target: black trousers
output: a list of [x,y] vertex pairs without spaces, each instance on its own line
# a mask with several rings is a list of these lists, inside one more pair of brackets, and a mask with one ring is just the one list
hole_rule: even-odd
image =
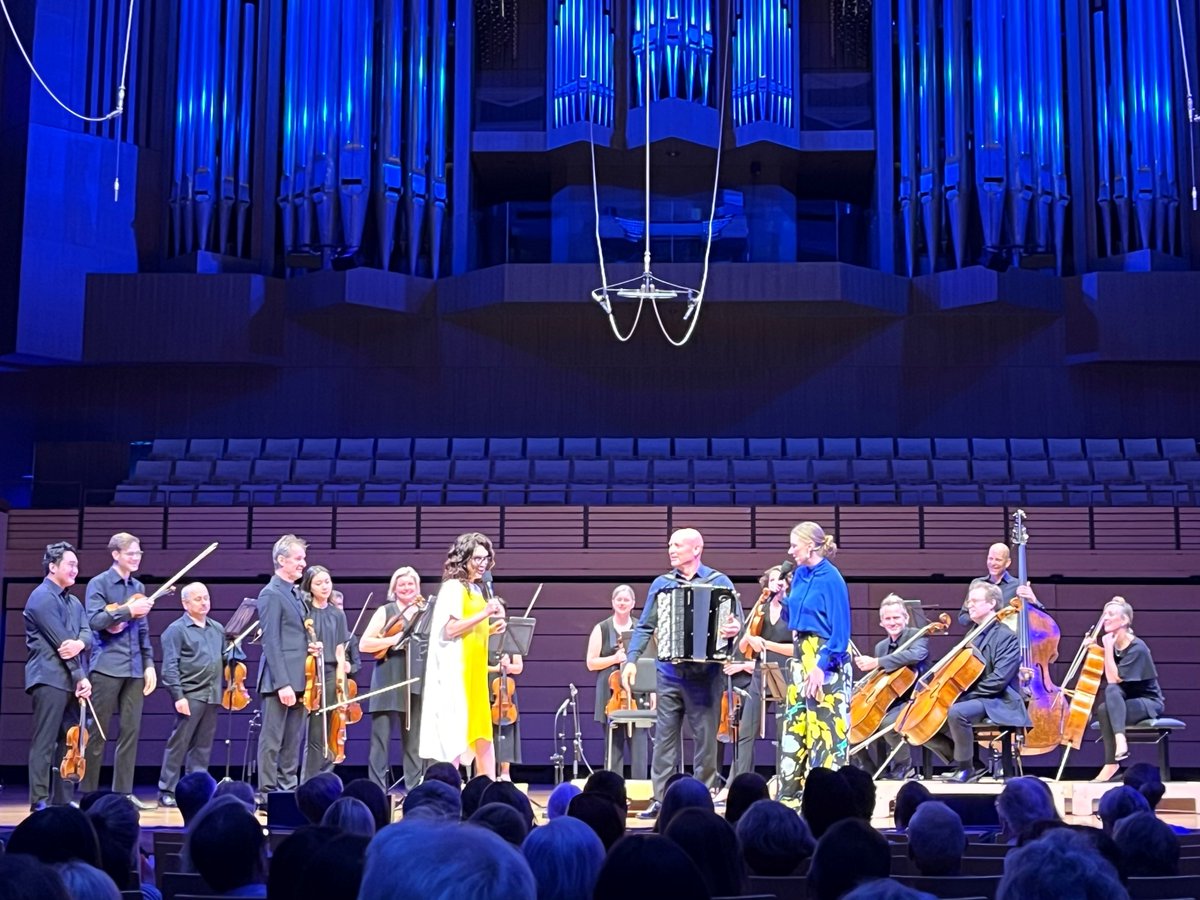
[[[112,735],[112,718],[114,713],[118,714],[117,736],[112,788],[118,794],[132,794],[138,742],[144,698],[143,693],[145,682],[143,678],[117,677],[94,672],[90,677],[92,688],[91,700],[97,720],[108,736]],[[81,788],[86,792],[98,790],[106,740],[99,733],[99,729],[92,729],[86,755],[86,775]]]
[[649,769],[649,728],[629,728],[623,725],[614,726],[606,726],[608,730],[606,748],[607,753],[606,757],[605,768],[620,774],[624,774],[624,767],[626,763],[626,745],[629,749],[630,778],[643,780],[647,777]]
[[759,682],[757,678],[746,688],[749,698],[741,698],[741,710],[736,751],[731,760],[728,780],[731,781],[741,774],[754,771],[754,762],[755,748],[762,729],[762,703]]
[[280,790],[288,791],[295,790],[298,784],[304,729],[307,713],[297,696],[297,702],[290,707],[283,706],[276,693],[262,695],[261,701],[262,721],[258,752],[259,788],[261,793]]
[[652,777],[654,798],[661,801],[665,792],[666,782],[678,767],[681,755],[682,727],[685,718],[694,738],[693,775],[711,789],[718,783],[719,747],[716,737],[720,711],[721,677],[705,673],[697,677],[678,679],[665,679],[660,675],[657,684],[657,710]]
[[191,715],[185,716],[176,713],[173,729],[167,741],[158,782],[159,791],[166,793],[173,793],[182,774],[208,770],[220,706],[216,703],[206,703],[193,698],[188,698]]
[[1116,749],[1115,734],[1124,734],[1129,721],[1135,723],[1160,716],[1163,710],[1162,705],[1155,700],[1144,698],[1126,699],[1120,685],[1108,684],[1105,689],[1104,700],[1096,706],[1095,711],[1101,732],[1106,764],[1116,764]]
[[[31,805],[44,802],[62,805],[70,799],[72,788],[59,777],[59,766],[65,754],[65,736],[68,728],[79,723],[79,705],[72,692],[47,685],[37,685],[29,689],[33,707],[33,728],[29,750],[28,778]],[[89,734],[94,736],[94,728],[88,728]]]
[[332,747],[328,743],[326,729],[330,720],[329,714],[309,713],[306,715],[305,738],[300,783],[304,783],[317,774],[333,771]]
[[418,752],[420,729],[421,699],[419,694],[413,694],[408,718],[409,728],[404,728],[404,714],[398,711],[380,711],[370,713],[371,724],[368,766],[370,779],[386,791],[392,786],[393,780],[389,761],[392,734],[400,734],[403,748],[403,777],[405,790],[411,790],[423,781],[429,761],[420,757]]
[[946,723],[938,733],[927,742],[927,746],[945,760],[960,766],[972,765],[979,768],[979,749],[972,730],[973,725],[983,721],[986,717],[984,701],[977,699],[958,700],[951,705]]

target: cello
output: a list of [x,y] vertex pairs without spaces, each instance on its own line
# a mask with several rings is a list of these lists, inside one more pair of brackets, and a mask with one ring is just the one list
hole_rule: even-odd
[[[910,666],[905,666],[891,672],[885,672],[880,668],[876,668],[855,688],[850,705],[850,741],[855,744],[867,740],[875,731],[894,702],[904,696],[917,680],[917,671]],[[897,648],[896,653],[901,652],[918,640],[928,635],[945,633],[949,628],[952,622],[948,614],[941,613],[937,620],[928,623]]]
[[[1053,618],[1046,612],[1028,603],[1021,603],[1017,630],[1022,656],[1020,676],[1023,691],[1026,695],[1028,713],[1033,724],[1026,732],[1020,744],[1020,755],[1041,755],[1052,751],[1061,744],[1064,721],[1067,710],[1067,699],[1062,690],[1051,679],[1050,666],[1058,657],[1058,649],[1061,633]],[[1028,536],[1025,526],[1026,514],[1019,508],[1013,513],[1012,540],[1018,551],[1018,580],[1021,585],[1027,585],[1026,547]]]
[[[1070,750],[1080,748],[1104,674],[1104,650],[1098,639],[1103,627],[1103,614],[1096,626],[1087,633],[1064,679],[1064,691],[1071,696],[1062,730],[1061,745],[1064,749],[1055,780],[1061,780]],[[1078,672],[1078,680],[1073,690],[1068,691],[1065,687]]]

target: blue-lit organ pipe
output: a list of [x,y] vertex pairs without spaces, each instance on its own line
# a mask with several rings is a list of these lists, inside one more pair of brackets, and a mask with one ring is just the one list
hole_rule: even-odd
[[1064,240],[1070,196],[1067,172],[1067,154],[1065,116],[1065,59],[1061,48],[1063,43],[1061,9],[1056,3],[1047,6],[1047,54],[1046,58],[1048,89],[1047,132],[1050,156],[1049,163],[1051,198],[1050,203],[1052,230],[1057,269],[1060,274],[1064,271]]
[[1131,205],[1129,167],[1129,156],[1127,146],[1127,108],[1125,83],[1124,20],[1120,1],[1108,6],[1109,84],[1111,135],[1110,151],[1113,159],[1112,198],[1121,240],[1121,252],[1128,252],[1131,248]]
[[340,36],[342,30],[340,0],[315,0],[318,23],[312,38],[315,65],[313,153],[309,167],[309,196],[317,227],[317,239],[321,248],[334,247],[334,231],[336,208],[334,201],[337,132],[339,55]]
[[967,217],[971,192],[967,171],[965,126],[966,90],[967,86],[964,51],[964,0],[943,0],[943,37],[944,45],[943,68],[943,130],[945,151],[943,165],[943,180],[947,211],[956,266],[964,266],[967,231]]
[[633,31],[631,49],[635,88],[631,106],[641,106],[645,88],[641,71],[643,51],[648,41],[650,57],[650,92],[652,100],[668,98],[681,99],[711,106],[716,104],[712,89],[714,30],[713,0],[630,0]]
[[1173,103],[1171,62],[1175,55],[1172,38],[1170,5],[1165,3],[1151,5],[1156,14],[1155,31],[1157,38],[1157,51],[1152,58],[1157,64],[1152,102],[1157,110],[1158,158],[1156,169],[1158,180],[1156,187],[1158,194],[1157,241],[1160,249],[1169,254],[1173,248],[1173,238],[1178,208],[1178,188],[1176,180],[1172,109]]
[[379,93],[376,108],[378,138],[375,163],[376,173],[373,193],[380,268],[389,269],[395,241],[397,216],[404,187],[402,156],[402,118],[405,59],[403,54],[404,6],[402,0],[380,0],[381,54],[379,61]]
[[1129,96],[1129,136],[1131,151],[1132,190],[1134,210],[1141,247],[1151,247],[1154,198],[1153,155],[1151,117],[1147,95],[1147,33],[1145,12],[1149,5],[1141,0],[1126,5],[1127,27],[1127,80]]
[[1006,77],[1007,153],[1011,243],[1019,249],[1025,245],[1030,205],[1034,195],[1032,125],[1029,66],[1031,61],[1028,33],[1026,0],[1008,0],[1004,19],[1005,55],[993,62],[1002,66]]
[[198,60],[199,116],[195,133],[196,155],[193,179],[193,201],[196,219],[196,249],[207,249],[211,239],[211,227],[215,203],[217,157],[216,134],[216,97],[218,86],[221,7],[219,3],[202,3],[200,21],[202,54]]
[[449,35],[452,10],[450,0],[432,0],[432,12],[433,24],[430,49],[431,69],[431,85],[429,105],[429,153],[431,210],[430,221],[430,260],[432,277],[436,278],[440,275],[441,249],[448,202],[447,166],[450,146],[450,121],[446,101],[448,91]]
[[1095,143],[1097,150],[1097,163],[1096,194],[1103,235],[1102,255],[1111,255],[1114,251],[1112,195],[1112,151],[1110,134],[1107,55],[1105,37],[1105,18],[1103,12],[1094,12],[1091,18],[1093,61],[1093,84],[1095,108]]
[[612,127],[614,106],[613,37],[611,16],[607,0],[554,0],[552,5],[553,23],[553,87],[551,105],[551,127],[556,128],[590,120],[603,127]]
[[918,9],[917,38],[918,45],[917,68],[918,85],[917,94],[920,146],[918,152],[918,173],[917,196],[924,228],[929,271],[935,268],[941,233],[940,227],[942,203],[942,191],[938,173],[939,135],[937,40],[938,23],[935,0],[920,0]]
[[998,248],[1001,243],[1007,175],[1006,146],[1006,108],[1003,76],[1004,58],[1004,39],[1001,0],[973,0],[973,94],[975,137],[975,178],[985,248]]
[[187,193],[190,179],[186,173],[186,160],[188,156],[190,125],[190,46],[188,26],[192,0],[180,0],[177,78],[174,122],[172,175],[169,196],[173,236],[173,253],[178,254],[184,252],[184,239],[183,235]]
[[791,7],[797,0],[743,0],[735,7],[731,53],[731,95],[735,127],[764,122],[793,129],[795,37]]
[[256,17],[258,7],[253,4],[246,4],[243,10],[242,66],[238,108],[239,139],[236,143],[237,149],[237,169],[238,173],[236,246],[235,255],[241,255],[246,245],[246,233],[248,216],[251,203],[251,155],[253,87],[256,83],[255,74],[257,22]]
[[233,215],[237,200],[237,175],[235,145],[237,136],[238,94],[237,85],[238,67],[241,57],[240,47],[241,33],[241,0],[226,0],[226,20],[223,82],[220,103],[221,145],[220,164],[220,194],[218,210],[218,251],[224,252],[229,243]]
[[408,144],[407,149],[408,178],[407,207],[407,239],[410,273],[416,274],[425,226],[429,187],[429,102],[431,86],[429,48],[429,0],[409,0],[409,75],[411,86],[408,92],[407,121]]
[[374,14],[372,1],[343,0],[341,104],[340,111],[338,156],[338,190],[340,202],[343,248],[349,252],[360,247],[365,222],[370,176],[371,131],[370,122],[372,71],[373,62],[372,31]]
[[1052,63],[1047,54],[1053,42],[1047,31],[1049,24],[1047,17],[1052,3],[1032,5],[1027,13],[1030,61],[1029,98],[1030,103],[1029,116],[1031,159],[1035,201],[1033,213],[1034,225],[1034,243],[1039,250],[1045,250],[1049,245],[1051,203],[1053,198],[1049,128],[1049,104],[1050,98],[1049,75]]
[[288,3],[284,33],[284,48],[283,77],[284,93],[281,120],[281,169],[277,201],[280,211],[280,223],[284,253],[294,250],[296,244],[295,212],[292,200],[296,175],[298,108],[294,87],[298,78],[297,64],[298,53],[296,36],[299,30],[300,12],[299,3]]
[[898,36],[899,119],[899,205],[905,249],[904,256],[907,275],[914,274],[917,239],[916,119],[915,46],[915,27],[912,4],[917,0],[897,0],[898,6],[896,25]]

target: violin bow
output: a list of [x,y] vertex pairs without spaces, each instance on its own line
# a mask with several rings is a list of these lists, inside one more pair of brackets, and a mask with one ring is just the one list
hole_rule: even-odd
[[538,586],[524,614],[524,617],[528,618],[532,610],[545,583],[538,584]]
[[107,738],[93,707],[90,697],[81,700],[81,703],[85,703],[92,716],[93,724],[100,736],[102,740],[107,741]]
[[149,598],[151,603],[170,590],[177,581],[185,575],[201,561],[217,549],[220,543],[214,541],[189,562],[174,575],[160,586]]
[[[355,696],[355,703],[389,691],[404,687],[418,680],[415,676],[402,681],[361,694]],[[319,713],[324,713],[340,707],[346,704],[336,702],[315,711]]]

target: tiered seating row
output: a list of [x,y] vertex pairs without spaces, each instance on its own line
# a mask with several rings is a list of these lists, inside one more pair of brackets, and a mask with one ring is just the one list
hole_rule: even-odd
[[203,439],[155,441],[147,458],[137,461],[132,477],[117,489],[116,502],[123,505],[358,504],[404,505],[643,504],[667,505],[872,504],[931,505],[1192,505],[1200,500],[1200,457],[1195,439],[789,438],[530,438]]

